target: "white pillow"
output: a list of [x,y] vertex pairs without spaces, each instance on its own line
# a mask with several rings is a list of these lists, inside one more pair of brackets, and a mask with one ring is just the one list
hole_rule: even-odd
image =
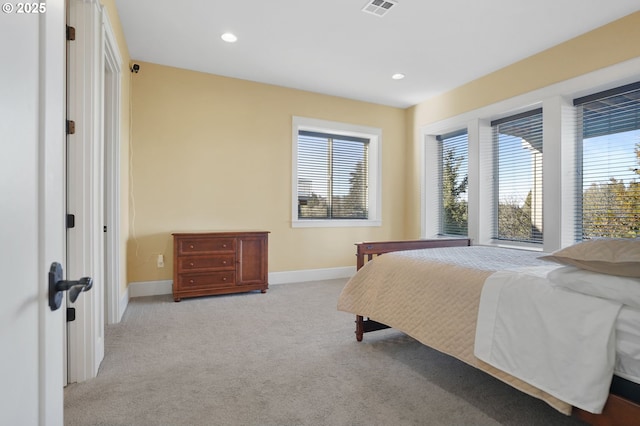
[[547,275],[547,279],[555,286],[560,287],[584,294],[615,301],[635,308],[640,310],[640,278],[635,278],[618,276],[589,271],[572,266],[565,266],[553,270]]
[[540,259],[548,260],[567,265],[571,265],[584,269],[596,272],[621,276],[640,278],[640,239],[597,239],[584,241],[556,251],[550,255],[540,257]]

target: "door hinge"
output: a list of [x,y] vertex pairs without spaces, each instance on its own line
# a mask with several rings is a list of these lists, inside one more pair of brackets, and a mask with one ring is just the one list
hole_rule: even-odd
[[103,232],[106,233],[107,231],[107,225],[104,225],[103,228]]
[[75,122],[71,120],[66,120],[66,134],[69,135],[75,134]]
[[66,217],[66,227],[67,229],[74,228],[75,226],[75,215],[73,214],[67,214]]
[[75,321],[76,317],[76,312],[75,308],[71,307],[67,307],[66,316],[66,322],[71,322]]
[[75,28],[67,25],[66,28],[66,40],[70,41],[74,41],[76,39],[75,32]]

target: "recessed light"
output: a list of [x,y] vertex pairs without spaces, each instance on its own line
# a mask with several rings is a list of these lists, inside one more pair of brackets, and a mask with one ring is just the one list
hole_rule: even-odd
[[393,74],[391,78],[395,80],[400,80],[405,78],[405,75],[401,73],[395,73],[397,74]]
[[221,35],[222,40],[229,43],[233,43],[237,41],[237,36],[231,33],[228,33],[228,32]]

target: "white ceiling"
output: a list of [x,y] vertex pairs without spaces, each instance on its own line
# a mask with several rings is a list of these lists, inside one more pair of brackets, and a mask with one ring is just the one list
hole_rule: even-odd
[[[640,0],[401,0],[382,18],[361,11],[368,0],[115,0],[132,59],[398,107],[411,106],[624,16],[640,9]],[[222,41],[219,35],[228,31],[238,35],[238,42],[230,44]],[[391,75],[399,72],[407,75],[403,80],[392,80]]]

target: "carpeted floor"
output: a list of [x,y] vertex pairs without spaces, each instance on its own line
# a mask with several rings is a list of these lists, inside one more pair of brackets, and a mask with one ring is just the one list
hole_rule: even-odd
[[367,334],[362,343],[355,342],[353,316],[336,310],[337,298],[346,280],[332,280],[272,286],[266,294],[255,293],[187,299],[176,304],[170,295],[132,299],[121,323],[107,327],[105,357],[97,378],[83,383],[69,385],[65,391],[65,425],[452,425],[577,425],[581,423],[465,364],[424,346],[394,329]]

